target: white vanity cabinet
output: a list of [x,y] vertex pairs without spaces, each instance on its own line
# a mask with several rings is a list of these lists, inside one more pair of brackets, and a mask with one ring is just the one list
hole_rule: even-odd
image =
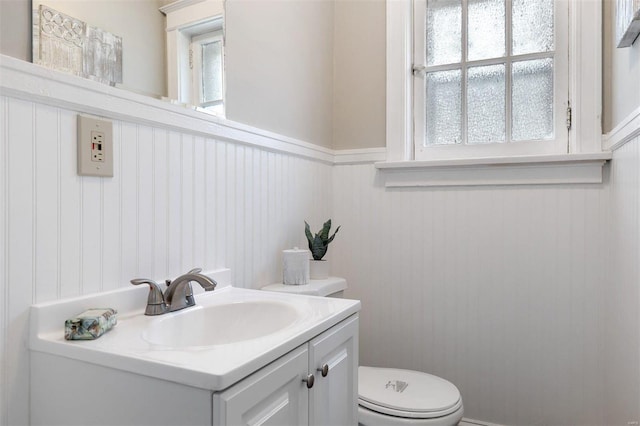
[[[157,316],[143,315],[149,291],[138,286],[32,306],[30,321],[30,424],[34,426],[73,425],[91,426],[106,425],[158,426],[163,425],[199,426],[252,425],[357,425],[358,314],[361,302],[354,300],[294,295],[231,287],[227,284],[214,292],[197,294],[197,307]],[[96,306],[114,307],[119,311],[118,325],[98,339],[85,341],[68,341],[64,339],[63,322],[77,313]],[[223,277],[211,275],[221,286],[229,270],[222,270]]]
[[214,425],[272,425],[276,426],[327,425],[344,426],[357,424],[357,376],[358,354],[358,316],[354,315],[316,337],[306,344],[296,349],[226,390],[213,395]]
[[[35,351],[31,353],[31,425],[60,425],[120,425],[153,426],[174,424],[199,426],[264,425],[287,426],[318,425],[353,426],[357,424],[358,313],[350,316],[227,388],[221,391],[214,391],[173,380],[164,380],[146,375],[145,363],[138,364],[137,373],[80,361],[57,355]],[[310,375],[314,376],[313,386],[309,388],[303,380]],[[328,372],[324,378],[321,370],[326,363]],[[76,347],[81,348],[83,343],[75,343]]]

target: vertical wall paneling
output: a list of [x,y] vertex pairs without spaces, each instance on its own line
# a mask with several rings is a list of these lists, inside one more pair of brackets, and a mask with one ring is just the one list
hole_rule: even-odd
[[[35,238],[42,243],[35,246],[35,283],[48,279],[58,281],[58,243],[59,207],[58,180],[50,177],[58,175],[58,120],[59,122],[58,112],[55,108],[37,105],[35,120],[40,124],[36,127],[34,168],[35,174],[35,215],[36,219]],[[57,285],[44,288],[37,288],[35,294],[35,300],[39,302],[51,300],[56,300],[58,291]]]
[[241,264],[251,265],[251,259],[248,250],[249,244],[246,238],[251,235],[251,230],[247,228],[246,217],[247,207],[250,203],[250,194],[248,194],[248,187],[250,186],[251,172],[248,160],[251,155],[251,148],[242,145],[236,147],[236,175],[237,177],[235,190],[236,194],[235,215],[236,217],[234,234],[238,236],[236,250],[237,256],[234,262],[235,268],[238,272],[237,278],[239,283],[243,286],[250,280],[246,269],[237,267]]
[[[271,225],[277,229],[282,226],[282,217],[278,213],[280,212],[283,205],[283,198],[282,194],[283,188],[283,175],[282,177],[283,170],[282,163],[283,157],[274,155],[274,157],[271,162],[273,170],[273,191],[271,194],[273,205],[273,221]],[[281,234],[274,236],[277,247],[278,245],[283,250],[288,248],[284,243],[286,236]],[[281,277],[282,275],[282,254],[279,253],[280,257],[279,262],[279,271]]]
[[281,249],[306,245],[302,229],[305,218],[316,229],[330,216],[342,229],[328,252],[333,274],[348,278],[347,296],[362,299],[361,363],[424,370],[451,380],[462,390],[467,416],[501,424],[622,424],[638,420],[640,403],[640,287],[640,220],[640,140],[631,141],[615,152],[608,178],[603,185],[581,185],[407,189],[384,189],[372,165],[331,165],[245,145],[114,120],[114,178],[79,177],[76,173],[76,112],[4,97],[0,101],[0,224],[1,282],[0,303],[0,405],[3,424],[28,424],[29,377],[27,343],[28,306],[32,303],[122,287],[135,275],[160,279],[174,277],[197,265],[206,268],[231,267],[236,285],[256,288],[281,280]]
[[215,199],[216,201],[214,206],[215,214],[214,218],[215,220],[214,250],[216,266],[226,265],[230,264],[227,255],[227,242],[229,239],[227,236],[228,227],[227,212],[228,208],[227,181],[228,172],[227,167],[227,144],[223,142],[216,142],[215,149]]
[[361,325],[361,364],[415,369],[430,372],[452,381],[460,388],[465,402],[465,416],[499,424],[603,424],[602,383],[602,347],[600,335],[603,304],[600,291],[605,275],[606,225],[600,213],[609,189],[606,185],[583,185],[386,189],[378,183],[373,165],[340,165],[334,167],[333,214],[337,223],[343,224],[344,232],[332,246],[335,274],[348,278],[348,296],[362,300]]
[[203,159],[204,171],[203,169],[204,182],[203,213],[204,217],[205,229],[202,230],[204,241],[203,257],[204,261],[203,267],[210,268],[213,266],[213,261],[216,257],[216,252],[215,248],[216,240],[216,233],[215,224],[217,219],[215,202],[216,196],[216,154],[216,142],[211,139],[206,139],[204,144]]
[[101,288],[101,280],[102,240],[101,225],[103,218],[103,212],[101,187],[103,178],[97,177],[86,177],[81,180],[81,218],[82,222],[81,239],[81,254],[82,258],[81,267],[81,289],[82,294],[99,292]]
[[25,331],[28,324],[28,312],[24,307],[34,303],[34,243],[34,188],[35,184],[34,177],[35,105],[27,102],[11,99],[8,106],[8,148],[7,167],[10,178],[8,188],[8,206],[9,224],[7,236],[8,273],[7,282],[9,286],[7,305],[3,307],[8,311],[8,341],[13,350],[7,349],[7,368],[5,372],[9,390],[8,405],[11,409],[8,414],[8,424],[16,424],[23,423],[20,415],[28,410],[29,391],[28,387],[29,363],[26,349],[27,337]]
[[123,279],[121,251],[122,243],[122,199],[121,195],[122,187],[122,147],[123,127],[121,123],[114,121],[113,126],[114,176],[110,178],[102,178],[102,220],[101,224],[102,234],[101,262],[102,270],[101,284],[103,290],[112,290],[127,282]]
[[182,189],[182,135],[170,131],[168,143],[168,198],[167,202],[168,228],[168,271],[169,277],[177,277],[182,269],[182,263],[183,255],[181,230],[182,232],[182,212],[183,208]]
[[242,280],[241,271],[237,271],[235,267],[237,258],[236,253],[238,253],[238,239],[231,236],[236,236],[237,208],[237,197],[240,195],[236,186],[236,182],[240,173],[237,169],[236,160],[237,146],[233,144],[225,142],[226,158],[225,162],[227,171],[225,179],[226,197],[226,212],[227,210],[226,221],[227,225],[226,232],[226,252],[230,254],[226,259],[229,265],[233,265],[231,273],[232,273],[234,282],[239,284],[242,288],[246,285]]
[[2,424],[29,424],[28,308],[31,304],[128,286],[131,278],[142,276],[156,279],[173,278],[198,265],[206,269],[231,267],[236,285],[255,289],[281,280],[281,249],[304,241],[302,221],[307,217],[318,221],[329,216],[331,191],[326,189],[326,179],[331,177],[331,165],[233,143],[117,120],[113,121],[114,151],[114,178],[81,177],[76,174],[76,132],[77,112],[0,96],[0,251],[3,261],[0,265],[0,403]]
[[138,194],[138,126],[130,123],[121,123],[120,164],[121,182],[120,195],[121,217],[121,246],[119,250],[121,258],[121,273],[120,282],[125,283],[135,277],[140,277],[140,272],[138,266],[139,257],[138,236],[138,207],[139,203]]
[[59,174],[60,198],[60,205],[63,210],[60,214],[60,234],[61,238],[59,251],[60,261],[60,296],[64,298],[79,295],[81,286],[80,267],[80,244],[81,232],[80,221],[81,201],[79,189],[80,183],[80,177],[76,174],[77,169],[76,124],[76,114],[66,111],[60,111],[60,170]]
[[154,205],[155,164],[154,151],[155,145],[153,129],[146,126],[138,126],[136,152],[137,150],[136,180],[137,178],[137,233],[138,255],[138,274],[145,271],[145,276],[154,270],[154,266],[156,246],[154,242],[155,219],[156,220]]
[[167,154],[168,149],[167,132],[163,130],[153,129],[153,144],[152,148],[153,158],[152,172],[153,176],[152,185],[152,205],[151,205],[153,221],[152,241],[150,243],[153,248],[154,255],[152,273],[152,277],[163,277],[170,278],[168,274],[168,254],[167,229],[168,213],[167,209],[168,203],[168,164],[169,158]]
[[257,179],[259,176],[259,168],[256,168],[255,162],[259,157],[259,151],[249,147],[245,155],[246,181],[244,195],[244,205],[242,213],[243,221],[245,225],[243,229],[245,233],[245,237],[243,240],[247,242],[243,251],[245,257],[244,261],[250,268],[244,268],[247,273],[244,279],[247,282],[254,282],[254,273],[256,265],[255,248],[257,239],[256,234],[257,229],[252,218],[255,217],[258,221],[260,213],[256,200],[259,196],[259,185]]
[[640,419],[640,347],[637,342],[640,335],[640,170],[640,138],[636,138],[615,151],[610,173],[611,187],[609,209],[611,227],[609,239],[610,253],[610,271],[604,296],[605,304],[603,338],[605,351],[604,364],[606,424],[626,424]]
[[194,209],[194,176],[195,172],[194,161],[194,137],[190,135],[184,135],[181,142],[182,146],[181,153],[181,169],[177,171],[180,175],[182,185],[181,192],[181,204],[177,207],[181,209],[181,215],[182,219],[180,228],[181,248],[181,258],[180,271],[184,271],[193,268],[194,254],[194,245],[195,223],[194,218],[195,214]]
[[[263,263],[264,257],[260,252],[260,245],[254,241],[260,241],[265,237],[263,233],[262,224],[263,219],[268,213],[262,201],[265,194],[267,182],[267,177],[263,173],[266,166],[267,153],[259,150],[254,150],[251,166],[253,171],[252,184],[253,188],[251,201],[252,205],[250,215],[255,215],[255,220],[252,221],[252,227],[251,238],[254,242],[247,248],[251,252],[252,264],[253,264],[251,281],[256,281],[264,278],[264,272]],[[273,260],[277,261],[277,257]]]
[[0,314],[0,423],[8,425],[8,383],[6,375],[7,367],[7,360],[9,312],[7,308],[9,299],[8,268],[8,250],[7,246],[8,226],[8,184],[9,180],[8,167],[9,113],[8,105],[9,101],[7,98],[0,98],[0,220],[0,305],[1,309]]
[[204,138],[200,137],[196,137],[194,141],[194,146],[193,155],[194,159],[193,170],[193,179],[194,199],[193,203],[194,225],[193,254],[193,258],[192,263],[194,267],[206,267],[205,260],[205,240],[207,231],[205,206],[206,204],[206,183],[205,164],[206,158],[205,154],[206,142]]
[[238,165],[243,169],[241,175],[243,176],[242,185],[239,189],[239,196],[242,200],[238,215],[241,220],[238,224],[238,232],[239,240],[245,243],[240,251],[243,264],[249,265],[249,268],[242,268],[244,273],[241,282],[246,283],[251,282],[253,275],[249,272],[253,270],[254,263],[253,254],[253,242],[249,241],[255,241],[254,230],[249,216],[260,213],[253,211],[253,205],[254,191],[250,189],[257,189],[255,185],[253,163],[254,152],[253,148],[243,147],[242,163]]

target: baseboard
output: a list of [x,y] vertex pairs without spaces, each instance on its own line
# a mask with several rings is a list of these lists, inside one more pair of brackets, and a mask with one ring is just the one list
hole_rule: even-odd
[[504,425],[476,420],[475,419],[463,418],[459,424],[458,426],[507,426],[505,425]]

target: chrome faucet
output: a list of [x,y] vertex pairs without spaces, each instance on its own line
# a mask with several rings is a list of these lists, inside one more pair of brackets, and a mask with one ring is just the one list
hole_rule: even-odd
[[214,280],[200,273],[202,268],[196,268],[173,280],[166,280],[167,287],[163,294],[158,284],[151,279],[141,278],[130,280],[133,285],[147,284],[150,286],[145,315],[159,315],[183,309],[196,304],[191,285],[192,280],[199,283],[205,291],[213,291],[217,284]]

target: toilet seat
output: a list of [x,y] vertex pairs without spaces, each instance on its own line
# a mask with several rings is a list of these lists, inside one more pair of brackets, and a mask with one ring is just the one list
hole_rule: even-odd
[[382,414],[398,417],[418,419],[428,419],[446,416],[459,410],[463,404],[459,391],[453,384],[442,378],[429,374],[416,371],[397,369],[366,367],[360,366],[359,371],[359,404],[363,407]]

